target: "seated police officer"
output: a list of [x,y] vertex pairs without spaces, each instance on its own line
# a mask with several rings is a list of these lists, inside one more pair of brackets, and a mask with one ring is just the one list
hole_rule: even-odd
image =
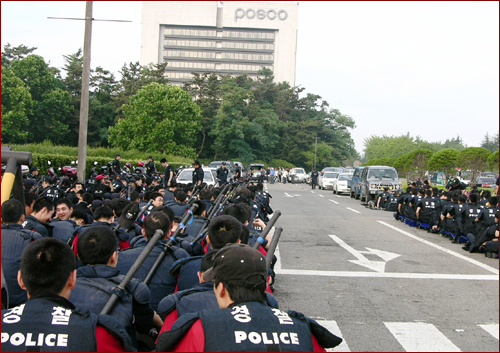
[[54,206],[53,202],[50,198],[46,197],[40,197],[34,202],[32,211],[31,215],[26,216],[24,221],[22,224],[23,228],[37,232],[44,237],[52,237],[53,226],[47,223],[52,220],[52,216],[54,212]]
[[76,281],[76,257],[67,244],[57,239],[51,238],[42,238],[28,245],[21,256],[21,263],[18,278],[19,285],[26,290],[29,299],[26,303],[9,310],[2,310],[2,328],[1,351],[85,351],[89,352],[104,351],[131,351],[130,338],[121,325],[113,318],[107,315],[97,315],[82,309],[77,309],[68,299]]
[[[70,301],[76,306],[94,313],[99,314],[106,304],[117,286],[123,279],[125,274],[121,274],[117,268],[118,254],[114,232],[106,226],[97,226],[89,229],[78,238],[78,257],[84,266],[77,269],[77,278],[76,285],[71,294]],[[115,318],[126,330],[135,346],[135,330],[140,333],[147,334],[152,326],[161,327],[162,321],[150,306],[150,292],[148,287],[143,283],[133,278],[127,286],[123,295],[109,314]]]
[[342,339],[332,334],[313,320],[293,311],[285,312],[265,305],[266,295],[265,296],[267,270],[265,259],[259,251],[247,245],[241,244],[229,244],[219,251],[214,260],[214,266],[203,274],[204,281],[214,281],[214,289],[218,304],[220,309],[208,309],[192,314],[185,314],[176,321],[170,330],[161,334],[157,342],[157,351],[290,351],[321,351],[325,348],[334,347],[341,343]]
[[19,305],[27,301],[26,291],[21,289],[17,281],[17,276],[20,266],[20,261],[21,255],[25,248],[32,242],[43,237],[38,233],[27,229],[23,229],[22,224],[24,220],[24,208],[21,202],[15,199],[11,199],[4,202],[1,207],[1,215],[2,219],[1,230],[1,263],[8,289],[9,303],[11,307]]
[[165,238],[156,244],[134,277],[142,281],[146,278],[159,255],[163,251],[168,251],[166,256],[148,284],[151,294],[151,305],[155,311],[161,299],[175,291],[177,279],[170,274],[170,269],[173,263],[178,259],[187,257],[190,255],[184,250],[175,246],[165,249],[164,245],[170,237],[171,222],[168,216],[162,212],[154,212],[146,217],[142,231],[142,236],[135,237],[130,244],[130,248],[120,252],[117,267],[121,273],[127,273],[130,268],[135,262],[153,236],[157,229],[161,229],[165,233]]

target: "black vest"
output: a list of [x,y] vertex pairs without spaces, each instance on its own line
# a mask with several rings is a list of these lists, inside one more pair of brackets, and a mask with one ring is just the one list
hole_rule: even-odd
[[67,300],[53,294],[44,293],[32,298],[24,304],[9,310],[2,310],[2,336],[1,351],[48,351],[55,352],[60,351],[64,352],[73,351],[93,352],[97,351],[96,328],[98,323],[113,333],[114,336],[121,340],[126,350],[131,350],[130,339],[126,333],[114,319],[108,316],[93,314],[85,310],[77,309]]
[[32,242],[43,237],[38,233],[27,229],[23,229],[19,224],[8,224],[10,225],[1,224],[1,263],[7,285],[9,297],[9,304],[11,307],[19,305],[27,301],[26,291],[19,286],[17,279],[17,274],[20,268],[20,263],[21,255],[25,248]]
[[157,342],[157,351],[168,351],[175,346],[193,323],[200,319],[204,330],[204,350],[208,352],[227,351],[295,351],[300,352],[313,351],[312,333],[321,345],[326,348],[338,346],[342,340],[312,320],[299,313],[291,311],[285,312],[278,309],[273,309],[257,302],[250,302],[231,306],[226,309],[209,309],[193,314],[187,314],[179,318],[170,330],[160,335]]

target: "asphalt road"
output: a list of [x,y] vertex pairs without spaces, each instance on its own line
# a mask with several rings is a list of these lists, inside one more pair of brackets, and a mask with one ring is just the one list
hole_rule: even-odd
[[312,190],[308,184],[267,184],[266,189],[272,196],[271,207],[283,213],[275,225],[284,228],[277,251],[275,295],[282,309],[292,309],[314,318],[345,340],[333,351],[448,351],[499,351],[499,263],[497,259],[486,258],[483,254],[471,254],[461,249],[461,245],[451,243],[448,239],[409,226],[395,220],[390,212],[369,209],[347,195],[334,195],[331,190]]

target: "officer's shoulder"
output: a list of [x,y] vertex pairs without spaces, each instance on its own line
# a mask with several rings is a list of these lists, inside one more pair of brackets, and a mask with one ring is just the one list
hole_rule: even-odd
[[310,318],[299,312],[291,310],[288,310],[288,314],[289,316],[305,322],[309,325],[311,332],[317,340],[320,345],[324,348],[332,348],[338,346],[342,342],[342,338],[339,337],[333,334],[323,326],[317,323],[314,319]]
[[157,344],[156,348],[159,353],[161,351],[166,352],[171,351],[175,346],[186,334],[192,326],[199,318],[200,311],[195,313],[187,313],[178,318],[173,325],[169,331],[164,332],[158,337]]

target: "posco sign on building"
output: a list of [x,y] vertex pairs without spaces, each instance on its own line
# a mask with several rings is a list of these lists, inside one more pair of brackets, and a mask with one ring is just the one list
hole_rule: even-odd
[[237,8],[235,11],[235,17],[234,15],[235,23],[239,19],[247,18],[252,19],[256,18],[260,20],[268,19],[273,20],[278,19],[283,21],[287,19],[288,15],[287,11],[282,9],[278,11],[272,9],[268,10],[258,9],[256,10],[251,8],[249,9]]
[[256,78],[260,69],[264,67],[273,70],[277,82],[287,81],[291,86],[295,86],[295,77],[298,11],[298,3],[283,3],[232,1],[223,2],[211,1],[142,1],[142,23],[141,64],[169,62],[166,70],[169,81],[177,85],[192,79],[192,72],[202,73],[209,72],[234,75],[245,73],[250,77]]

